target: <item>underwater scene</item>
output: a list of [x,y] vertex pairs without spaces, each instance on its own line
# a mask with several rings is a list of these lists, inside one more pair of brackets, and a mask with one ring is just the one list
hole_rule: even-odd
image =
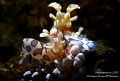
[[52,0],[0,0],[0,37],[1,35],[0,42],[0,81],[98,81],[105,80],[114,81],[118,81],[119,75],[119,53],[120,48],[119,41],[120,41],[119,37],[120,17],[120,0],[68,0],[70,1],[64,0],[56,0],[58,1]]

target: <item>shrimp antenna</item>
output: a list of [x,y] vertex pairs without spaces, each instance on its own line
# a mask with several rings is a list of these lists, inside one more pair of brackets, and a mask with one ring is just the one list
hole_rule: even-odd
[[80,6],[76,4],[72,4],[68,5],[68,6],[66,10],[68,12],[70,12],[76,9],[80,9]]
[[60,11],[62,8],[60,4],[56,2],[53,2],[51,3],[47,6],[52,7],[57,11]]

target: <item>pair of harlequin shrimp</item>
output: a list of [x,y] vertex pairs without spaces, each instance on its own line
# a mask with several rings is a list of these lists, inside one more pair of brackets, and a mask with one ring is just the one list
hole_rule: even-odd
[[[66,79],[69,73],[70,74],[74,75],[72,74],[80,73],[81,72],[80,69],[84,69],[84,66],[81,64],[84,62],[85,58],[83,52],[86,50],[90,50],[95,48],[96,47],[96,43],[95,42],[88,39],[85,34],[82,35],[83,28],[81,26],[78,31],[79,32],[74,32],[71,28],[71,22],[76,20],[77,18],[77,16],[70,18],[70,12],[74,10],[75,9],[80,9],[80,7],[76,4],[70,4],[67,8],[66,13],[61,12],[61,5],[55,2],[52,3],[48,6],[55,8],[56,12],[57,10],[56,16],[50,13],[50,18],[54,19],[54,24],[49,33],[49,31],[43,28],[43,32],[38,35],[42,38],[43,37],[47,37],[51,41],[47,43],[40,42],[37,40],[31,38],[27,38],[23,39],[23,45],[21,49],[21,54],[22,58],[19,63],[20,64],[22,64],[29,54],[32,58],[39,60],[41,65],[39,68],[33,71],[27,71],[23,74],[22,81],[23,81],[26,75],[32,74],[31,76],[31,80],[37,75],[42,72],[47,72],[46,79],[50,79],[51,75],[50,73],[52,70],[52,73],[56,74],[59,78]],[[77,76],[73,75],[75,76],[70,79],[72,81]],[[53,65],[51,69],[46,67]]]

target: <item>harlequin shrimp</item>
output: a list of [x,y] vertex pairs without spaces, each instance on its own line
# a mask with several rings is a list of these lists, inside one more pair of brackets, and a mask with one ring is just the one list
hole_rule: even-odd
[[40,64],[40,66],[39,68],[32,71],[27,71],[24,73],[22,78],[21,81],[24,81],[25,76],[31,74],[31,81],[33,80],[35,76],[43,72],[46,73],[46,79],[51,79],[51,71],[54,75],[55,74],[60,78],[64,80],[74,81],[75,80],[77,81],[78,79],[78,75],[79,73],[83,73],[83,69],[85,69],[85,67],[82,63],[86,60],[85,59],[83,52],[87,50],[91,50],[95,48],[96,47],[96,43],[95,42],[90,40],[87,37],[86,39],[86,34],[82,34],[83,30],[84,30],[83,27],[80,27],[78,31],[79,32],[75,32],[71,29],[72,25],[71,22],[77,20],[77,16],[70,18],[70,12],[74,10],[75,9],[80,9],[80,7],[76,4],[72,4],[68,5],[67,10],[66,8],[67,13],[61,12],[62,6],[56,2],[52,2],[54,3],[50,3],[48,6],[55,8],[56,12],[57,10],[56,16],[50,13],[50,18],[54,19],[54,23],[52,29],[51,27],[50,33],[47,29],[43,29],[43,32],[39,34],[40,38],[47,37],[50,41],[46,43],[42,42],[39,41],[32,38],[24,38],[23,40],[23,44],[21,50],[21,54],[22,58],[19,62],[20,66],[22,64],[29,54],[32,58],[39,60]]

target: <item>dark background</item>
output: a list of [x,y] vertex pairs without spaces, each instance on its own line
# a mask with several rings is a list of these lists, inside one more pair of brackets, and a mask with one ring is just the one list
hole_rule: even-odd
[[[84,27],[85,32],[87,33],[87,37],[91,40],[97,42],[97,48],[93,50],[85,53],[86,61],[85,59],[84,65],[86,66],[87,70],[86,74],[93,74],[98,71],[103,71],[108,72],[119,71],[119,62],[118,64],[120,46],[119,39],[120,38],[119,34],[120,30],[119,31],[120,23],[120,0],[57,0],[57,2],[61,4],[63,9],[61,10],[66,13],[66,8],[69,4],[74,3],[78,4],[79,5],[81,9],[77,9],[71,12],[71,16],[73,16],[78,15],[78,19],[72,23],[72,28],[73,26],[74,31],[77,31],[80,26]],[[44,0],[0,0],[0,68],[6,68],[10,70],[10,65],[13,63],[14,67],[18,67],[17,64],[20,59],[19,54],[20,56],[20,50],[22,43],[22,39],[27,37],[28,38],[32,38],[36,39],[40,41],[39,35],[41,32],[43,28],[50,30],[53,24],[53,20],[49,18],[49,13],[57,14],[55,9],[48,7],[48,4],[55,1],[51,0],[46,1]],[[3,75],[1,80],[6,80]],[[4,72],[4,70],[0,70],[2,71],[0,75]],[[13,74],[16,69],[13,69]],[[96,80],[92,78],[91,78],[87,78],[89,79]],[[6,75],[10,73],[8,73],[3,74]],[[109,78],[110,80],[114,78]],[[10,81],[9,79],[6,81]]]

